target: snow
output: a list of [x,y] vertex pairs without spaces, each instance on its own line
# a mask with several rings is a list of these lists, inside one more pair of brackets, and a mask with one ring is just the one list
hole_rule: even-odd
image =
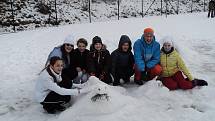
[[[99,22],[88,24],[77,24],[58,27],[41,28],[36,30],[0,35],[0,54],[1,60],[0,64],[1,68],[0,71],[1,75],[0,80],[0,121],[71,121],[111,121],[143,121],[141,120],[152,121],[213,121],[215,117],[215,96],[214,92],[215,81],[214,68],[215,64],[214,60],[215,50],[215,39],[214,28],[215,24],[214,19],[207,19],[207,13],[172,15],[167,17],[161,16],[156,16],[141,18],[123,19],[119,21]],[[39,73],[43,68],[49,52],[56,46],[61,45],[66,35],[73,34],[78,38],[82,37],[87,39],[90,44],[94,35],[99,35],[107,46],[110,52],[117,48],[119,39],[122,34],[126,34],[131,38],[132,42],[141,37],[144,28],[149,27],[154,28],[156,37],[158,41],[164,36],[168,35],[174,38],[174,42],[194,77],[204,79],[208,81],[209,87],[197,87],[191,90],[183,91],[184,90],[170,91],[164,87],[160,82],[153,80],[142,86],[138,86],[132,83],[121,87],[115,87],[100,83],[94,78],[90,79],[95,83],[88,85],[96,85],[92,87],[93,91],[88,94],[74,97],[74,102],[72,106],[64,112],[53,115],[45,113],[41,105],[35,102],[33,97],[35,81]],[[95,94],[98,88],[100,88],[111,97],[109,100],[103,100],[95,102],[91,102],[91,97]]]

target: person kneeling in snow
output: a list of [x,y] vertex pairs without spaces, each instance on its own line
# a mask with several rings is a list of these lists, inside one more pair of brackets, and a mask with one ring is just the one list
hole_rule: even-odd
[[119,42],[118,47],[118,48],[111,53],[112,64],[111,71],[112,75],[114,79],[113,85],[116,86],[120,85],[120,81],[121,77],[123,79],[125,83],[130,82],[130,78],[134,73],[134,68],[133,70],[134,64],[134,57],[132,52],[131,51],[132,47],[131,46],[131,42],[130,38],[126,35],[122,35]]
[[[208,84],[206,81],[197,79],[194,79],[183,61],[179,54],[175,49],[173,45],[173,41],[172,41],[171,37],[165,37],[163,40],[163,46],[161,49],[161,56],[160,61],[162,68],[162,74],[161,72],[160,78],[164,86],[165,86],[170,90],[182,89],[186,90],[187,89],[191,89],[196,86],[207,86]],[[187,79],[184,78],[183,74],[186,75]]]
[[72,81],[65,81],[61,79],[61,75],[63,67],[63,62],[61,58],[56,56],[52,57],[51,56],[50,62],[46,69],[45,68],[39,76],[37,82],[36,80],[35,94],[37,95],[35,95],[38,102],[43,105],[44,110],[45,110],[49,113],[53,114],[57,112],[55,111],[61,111],[65,110],[65,108],[62,104],[68,103],[71,99],[71,96],[69,95],[77,95],[81,93],[86,93],[90,90],[86,89],[81,89],[75,88],[77,89],[71,89],[72,85]]

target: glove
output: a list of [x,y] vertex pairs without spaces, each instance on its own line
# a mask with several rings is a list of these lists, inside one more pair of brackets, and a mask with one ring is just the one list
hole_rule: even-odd
[[87,85],[85,83],[81,84],[77,84],[73,83],[73,86],[76,88],[81,89],[85,87]]
[[147,79],[147,72],[146,71],[142,71],[141,74],[141,80],[146,81]]
[[208,86],[208,83],[204,80],[199,79],[196,79],[192,80],[192,82],[194,86]]

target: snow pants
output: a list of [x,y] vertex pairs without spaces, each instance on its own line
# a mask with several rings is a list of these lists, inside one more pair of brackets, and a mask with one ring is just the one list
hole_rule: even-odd
[[165,86],[170,90],[182,89],[184,90],[188,89],[192,89],[194,86],[191,80],[190,82],[189,80],[184,78],[184,76],[183,76],[181,71],[178,71],[178,72],[173,75],[174,76],[168,77],[162,77],[161,80],[164,86]]
[[155,77],[159,75],[160,75],[160,74],[162,70],[160,65],[158,64],[156,65],[152,68],[146,70],[145,80],[142,80],[142,76],[144,75],[141,75],[141,71],[138,70],[136,66],[135,67],[135,81],[140,81],[140,80],[144,81],[148,81],[153,79]]
[[[46,97],[44,101],[40,103],[43,105],[44,110],[46,110],[48,112],[52,111],[59,107],[59,105],[66,103],[67,103],[71,100],[71,96],[69,95],[62,95],[55,93],[57,92],[51,91]],[[72,87],[72,81],[63,81],[58,84],[61,88],[62,87],[69,89]]]

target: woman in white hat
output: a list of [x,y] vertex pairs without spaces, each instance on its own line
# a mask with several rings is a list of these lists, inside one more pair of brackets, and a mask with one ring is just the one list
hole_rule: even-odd
[[50,53],[46,62],[45,66],[47,66],[49,64],[50,60],[51,57],[56,56],[60,57],[63,61],[64,62],[64,66],[62,72],[62,79],[65,81],[69,81],[74,79],[78,74],[78,73],[75,68],[74,63],[74,42],[75,40],[73,35],[70,35],[66,37],[63,44],[59,46],[54,48]]
[[[163,45],[162,49],[161,47],[161,52],[160,63],[162,68],[162,72],[160,76],[160,78],[164,86],[165,86],[170,90],[182,89],[186,90],[187,89],[191,89],[196,86],[204,86],[208,85],[206,81],[197,79],[194,79],[190,72],[186,66],[180,55],[175,49],[173,44],[173,40],[171,37],[167,36],[162,39],[163,40],[161,45]],[[183,78],[185,77],[182,75],[184,75],[188,78]]]

